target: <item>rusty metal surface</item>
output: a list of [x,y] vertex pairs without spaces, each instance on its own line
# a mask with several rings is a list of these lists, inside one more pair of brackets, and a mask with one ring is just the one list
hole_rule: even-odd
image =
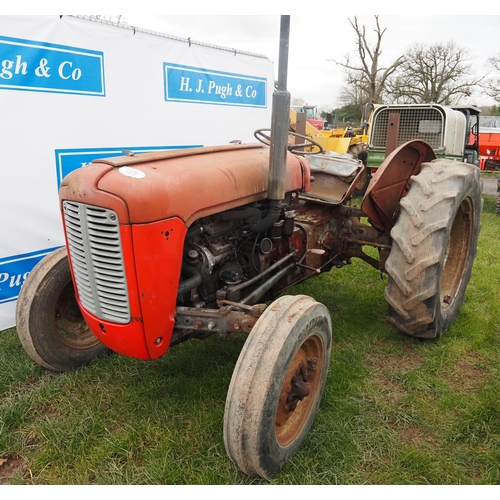
[[325,205],[340,205],[353,195],[354,190],[362,183],[362,177],[366,175],[365,168],[360,164],[359,169],[356,175],[351,181],[345,180],[343,178],[327,173],[316,171],[312,173],[314,179],[308,192],[300,194],[300,198],[310,200]]
[[310,198],[319,198],[319,200],[332,203],[340,203],[348,190],[350,184],[335,176],[328,174],[319,172],[315,172],[313,176],[314,178],[314,182],[312,182],[310,191],[303,197]]
[[294,356],[286,373],[279,398],[276,414],[275,428],[276,438],[280,446],[287,446],[294,440],[303,428],[309,418],[317,394],[320,389],[321,377],[325,355],[323,345],[318,335],[312,335],[302,343]]
[[329,260],[332,253],[338,251],[339,240],[340,222],[339,218],[333,215],[331,207],[313,204],[308,204],[301,207],[297,211],[295,219],[295,224],[302,230],[305,237],[305,246],[303,249],[303,254],[299,262],[312,270],[309,274],[315,274],[317,269],[322,268]]
[[399,131],[400,119],[401,115],[398,113],[389,113],[388,117],[387,132],[386,140],[385,157],[386,157],[396,149],[398,145],[399,135]]
[[399,200],[408,193],[410,177],[419,173],[423,162],[431,161],[437,157],[431,147],[424,141],[416,140],[407,143],[399,147],[386,158],[373,177],[363,199],[362,210],[377,225],[388,230],[393,227],[399,213]]
[[[60,198],[85,202],[112,209],[119,213],[120,223],[147,223],[177,216],[189,227],[196,219],[249,203],[267,198],[269,163],[269,148],[259,146],[239,148],[232,146],[222,151],[209,151],[205,154],[176,156],[114,168],[107,164],[93,163],[69,174],[63,182]],[[300,191],[308,188],[310,173],[308,162],[289,153],[287,157],[285,191]]]
[[[266,307],[265,304],[260,304],[250,307],[243,304],[235,304],[235,305],[224,306],[218,309],[212,309],[189,307],[177,307],[176,311],[175,330],[188,330],[193,334],[190,336],[196,336],[195,332],[207,332],[223,334],[236,333],[242,332],[249,333]],[[243,311],[236,309],[243,309],[247,309]]]
[[159,151],[154,152],[115,157],[93,160],[93,163],[102,163],[116,167],[114,168],[125,166],[138,165],[152,161],[156,161],[168,159],[212,153],[254,148],[262,148],[263,144],[233,144],[231,145],[215,146],[196,148],[183,149]]
[[306,135],[306,124],[307,122],[306,117],[306,113],[297,113],[297,120],[296,125],[295,132],[301,135]]

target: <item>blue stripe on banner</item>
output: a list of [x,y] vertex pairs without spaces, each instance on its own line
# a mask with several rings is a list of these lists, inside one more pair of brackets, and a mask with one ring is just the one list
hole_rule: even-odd
[[0,36],[0,89],[88,95],[97,96],[105,96],[104,60],[104,53],[96,51],[35,41]]
[[267,79],[265,78],[181,65],[170,63],[164,63],[165,100],[192,103],[267,108]]
[[44,257],[50,253],[61,247],[59,246],[33,252],[7,257],[0,259],[0,304],[12,301],[17,300],[22,285],[34,266]]

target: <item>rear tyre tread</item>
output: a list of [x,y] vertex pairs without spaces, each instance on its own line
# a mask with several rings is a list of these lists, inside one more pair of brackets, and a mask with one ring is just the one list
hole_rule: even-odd
[[[435,160],[427,163],[423,163],[420,174],[411,177],[411,186],[407,196],[400,201],[402,209],[398,221],[390,233],[394,243],[385,267],[389,277],[384,295],[389,304],[388,315],[392,324],[405,333],[419,337],[439,337],[445,331],[458,315],[458,309],[463,301],[466,287],[470,279],[472,266],[477,250],[477,242],[481,224],[480,215],[483,204],[479,171],[474,166],[449,160]],[[440,284],[441,276],[444,266],[447,243],[450,237],[453,223],[462,203],[466,198],[471,200],[473,222],[468,259],[466,263],[463,276],[452,304],[447,308],[441,307]]]

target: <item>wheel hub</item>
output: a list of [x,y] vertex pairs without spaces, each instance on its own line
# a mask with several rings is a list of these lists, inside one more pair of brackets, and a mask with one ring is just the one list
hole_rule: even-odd
[[321,376],[322,368],[321,364],[323,347],[319,338],[314,334],[303,343],[295,355],[286,374],[282,388],[276,415],[275,430],[278,443],[282,446],[290,444],[298,435],[306,422],[315,402]]
[[470,255],[474,218],[472,202],[469,197],[462,201],[453,223],[446,251],[443,268],[440,287],[441,305],[444,311],[451,306],[457,295],[461,285]]
[[[296,373],[292,378],[291,383],[291,390],[286,400],[290,412],[294,411],[299,401],[301,401],[311,393],[311,389],[308,382],[313,378],[308,373],[308,367],[302,363]],[[308,361],[308,366],[314,370],[316,370],[315,365],[318,360],[314,358]]]

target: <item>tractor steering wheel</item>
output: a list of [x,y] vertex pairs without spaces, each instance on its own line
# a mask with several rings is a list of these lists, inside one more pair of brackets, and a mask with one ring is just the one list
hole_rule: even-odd
[[[300,155],[319,154],[324,151],[321,145],[307,136],[288,131],[288,135],[290,135],[304,140],[304,142],[299,144],[288,145],[287,150],[294,154]],[[271,129],[259,129],[254,132],[254,136],[257,140],[266,145],[270,147],[271,141],[270,135]],[[313,148],[312,151],[304,151],[301,149],[308,147]],[[317,151],[313,150],[317,147]]]

